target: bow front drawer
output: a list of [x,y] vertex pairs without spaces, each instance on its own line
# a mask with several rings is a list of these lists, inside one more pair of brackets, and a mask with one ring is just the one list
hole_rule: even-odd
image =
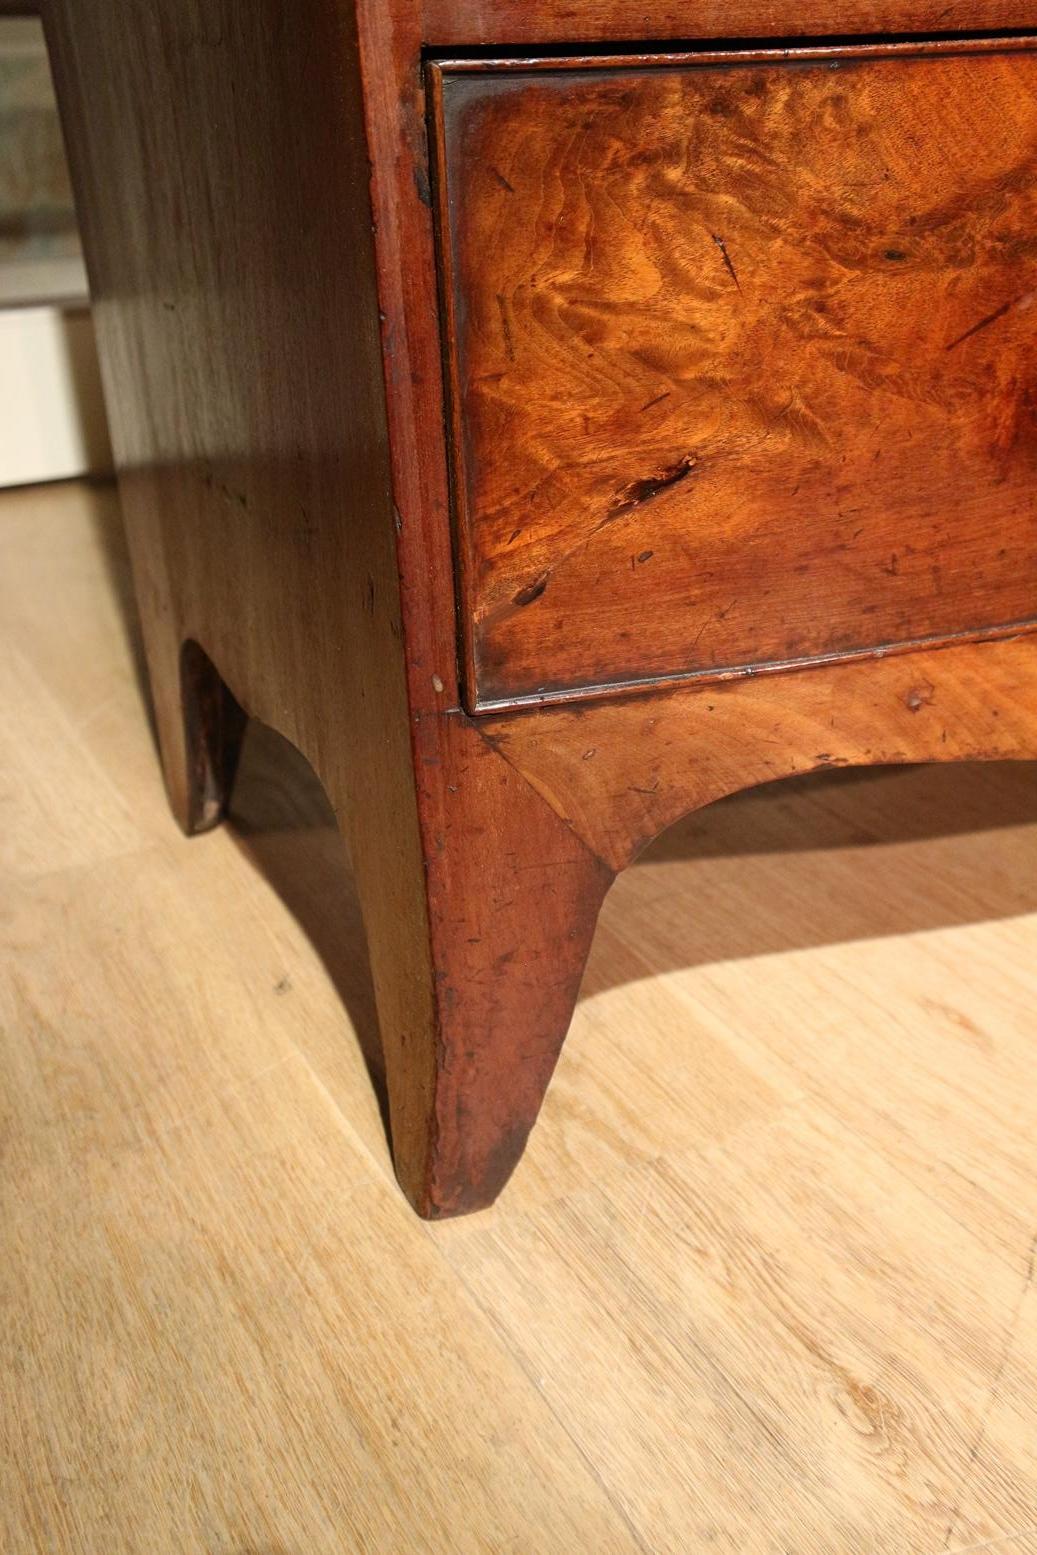
[[456,539],[469,706],[475,708],[653,680],[731,673],[1025,628],[1037,613],[1037,58],[1026,42],[628,59],[438,63],[430,68],[446,351],[451,391]]

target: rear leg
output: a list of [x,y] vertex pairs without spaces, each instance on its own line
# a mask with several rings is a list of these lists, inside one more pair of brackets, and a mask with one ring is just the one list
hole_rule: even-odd
[[219,823],[226,811],[237,769],[247,718],[204,650],[191,639],[168,651],[156,651],[153,642],[148,641],[148,669],[161,761],[169,800],[178,824],[188,834],[205,831]]
[[228,808],[248,718],[208,657],[196,642],[188,641],[182,645],[180,657],[180,678],[185,759],[187,771],[185,819],[180,822],[189,833],[205,831],[219,823]]

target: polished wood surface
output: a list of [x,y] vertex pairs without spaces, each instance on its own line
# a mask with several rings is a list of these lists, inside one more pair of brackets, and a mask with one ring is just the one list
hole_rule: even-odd
[[[374,977],[384,1011],[391,1071],[406,1069],[408,1084],[393,1091],[401,1177],[421,1197],[435,1059],[428,1043],[394,1056],[411,1032],[435,1025],[420,834],[412,774],[382,375],[355,30],[332,7],[315,6],[305,27],[277,5],[154,5],[147,14],[118,0],[93,8],[88,27],[75,0],[54,0],[45,16],[79,210],[166,780],[175,814],[189,831],[214,824],[225,806],[234,758],[224,751],[226,688],[248,713],[277,725],[317,766],[343,827],[365,895]],[[337,703],[348,741],[328,737],[329,706]],[[307,113],[297,111],[300,82],[306,82]]]
[[[710,757],[692,745],[702,727],[698,702],[670,703],[657,746],[647,719],[631,748],[629,714],[602,731],[613,795],[596,775],[556,784],[555,767],[582,762],[590,746],[569,708],[481,718],[464,705],[458,653],[457,573],[448,472],[437,239],[437,172],[429,146],[428,49],[445,43],[452,24],[439,6],[412,0],[257,0],[253,3],[99,0],[85,22],[81,0],[49,0],[46,18],[83,224],[158,732],[170,801],[185,830],[207,829],[226,812],[248,717],[268,723],[301,751],[320,778],[354,860],[381,1026],[395,1162],[403,1188],[423,1216],[454,1215],[490,1204],[519,1158],[565,1036],[597,916],[613,873],[665,820],[704,801],[700,767],[722,774],[728,789],[817,764],[827,707],[845,691],[844,666],[820,667],[763,716],[750,685],[743,708],[753,738]],[[1024,646],[1002,658],[977,654],[965,671],[907,679],[908,689],[934,685],[956,710],[951,730],[923,717],[901,747],[897,679],[880,680],[855,745],[850,708],[839,719],[841,750],[956,759],[1002,752],[971,703],[1015,720]],[[618,4],[581,6],[566,22],[555,4],[525,7],[523,26],[558,49],[582,22],[581,46],[626,48],[633,12]],[[685,7],[699,38],[745,34],[791,37],[800,31],[795,7]],[[460,6],[468,67],[521,42],[509,6]],[[638,462],[624,485],[636,507],[676,500],[694,474]],[[830,24],[852,33],[870,17],[906,28],[926,7],[891,4],[828,8]],[[995,330],[1012,340],[1025,310],[1019,304],[955,347],[981,362]],[[672,47],[671,11],[641,12],[642,35]],[[657,766],[666,802],[643,809],[614,798],[651,784]],[[734,306],[736,260],[721,229],[713,255]],[[1001,580],[995,532],[975,554],[975,573]],[[571,809],[595,791],[601,810],[577,827]],[[1037,756],[1037,709],[1032,739],[1021,726],[1012,754]],[[1015,507],[1008,547],[1022,568],[1022,522]],[[1027,17],[998,6],[988,25],[1026,26]],[[1021,379],[1016,400],[1023,429],[1029,401]],[[736,699],[725,703],[729,730],[740,717]],[[998,128],[1016,134],[1015,103]],[[1015,501],[1014,454],[1005,485]],[[1019,279],[1030,263],[1021,237]]]
[[1037,705],[1037,644],[1026,638],[887,658],[873,663],[853,662],[828,670],[821,688],[811,672],[783,679],[763,677],[666,695],[646,695],[528,717],[488,718],[483,725],[486,737],[537,789],[593,851],[615,870],[621,870],[659,833],[689,812],[754,784],[836,767],[970,759],[1032,759],[1037,757],[1034,710]]
[[401,33],[415,30],[426,43],[439,47],[497,44],[516,48],[592,42],[790,37],[837,38],[844,35],[937,34],[1037,29],[1037,9],[1032,0],[871,0],[577,0],[424,0],[416,7],[411,0],[391,0],[394,25]]
[[1037,280],[1037,54],[907,51],[885,58],[845,50],[785,57],[609,65],[441,73],[444,215],[455,348],[455,440],[471,701],[479,705],[670,676],[765,667],[989,630],[1033,619],[1037,526],[1033,460],[1035,409],[1028,386]]
[[377,1025],[358,899],[333,815],[306,764],[257,724],[247,734],[230,826],[188,842],[170,820],[130,645],[135,613],[112,493],[74,485],[0,497],[0,1127],[4,1164],[0,1184],[0,1547],[14,1555],[341,1555],[344,1551],[543,1555],[777,1555],[1035,1555],[1037,1417],[1033,1035],[1037,925],[1035,772],[1022,764],[835,774],[765,788],[694,815],[623,874],[605,904],[571,1035],[522,1170],[497,1209],[471,1220],[425,1227],[397,1192],[376,1093]]
[[[328,791],[358,872],[385,1043],[395,1156],[402,1184],[422,1214],[453,1214],[491,1201],[521,1152],[566,1029],[608,871],[503,760],[457,716],[453,613],[447,511],[434,500],[442,447],[416,462],[412,419],[423,350],[434,390],[438,340],[398,335],[383,361],[364,110],[355,22],[332,4],[313,6],[309,26],[278,0],[244,8],[225,0],[198,13],[170,0],[143,13],[120,0],[107,0],[82,28],[75,0],[55,0],[46,17],[83,226],[154,702],[171,804],[186,830],[204,829],[221,818],[233,777],[241,710],[274,726],[308,756]],[[381,267],[403,277],[391,240],[406,205],[394,195],[393,214],[379,225]],[[405,276],[426,306],[435,284],[412,249]],[[408,167],[408,197],[424,218],[431,252],[431,214]],[[398,133],[394,109],[380,133]]]

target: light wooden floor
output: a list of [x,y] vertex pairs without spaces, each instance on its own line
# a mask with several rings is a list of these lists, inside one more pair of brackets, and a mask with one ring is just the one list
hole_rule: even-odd
[[1021,766],[835,775],[738,798],[681,824],[620,881],[607,903],[574,1026],[526,1160],[494,1212],[434,1228],[415,1220],[394,1185],[378,1104],[364,1064],[374,1025],[358,915],[342,853],[308,771],[280,742],[253,730],[233,828],[188,843],[167,814],[134,666],[116,504],[111,493],[72,486],[0,497],[0,944],[2,951],[0,1326],[0,1549],[103,1555],[243,1555],[681,1552],[751,1555],[931,1555],[939,1551],[1037,1552],[1037,956],[1037,774]]

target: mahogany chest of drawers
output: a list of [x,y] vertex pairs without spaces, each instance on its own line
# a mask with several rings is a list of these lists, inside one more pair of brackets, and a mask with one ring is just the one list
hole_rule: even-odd
[[303,750],[327,788],[350,846],[365,915],[384,1043],[397,1170],[420,1213],[450,1215],[491,1202],[519,1157],[565,1035],[600,903],[614,874],[675,818],[738,788],[831,764],[1037,756],[1037,47],[1037,4],[896,0],[250,0],[54,0],[47,20],[79,198],[166,779],[175,813],[188,831],[214,824],[227,801],[246,712],[273,725]]

